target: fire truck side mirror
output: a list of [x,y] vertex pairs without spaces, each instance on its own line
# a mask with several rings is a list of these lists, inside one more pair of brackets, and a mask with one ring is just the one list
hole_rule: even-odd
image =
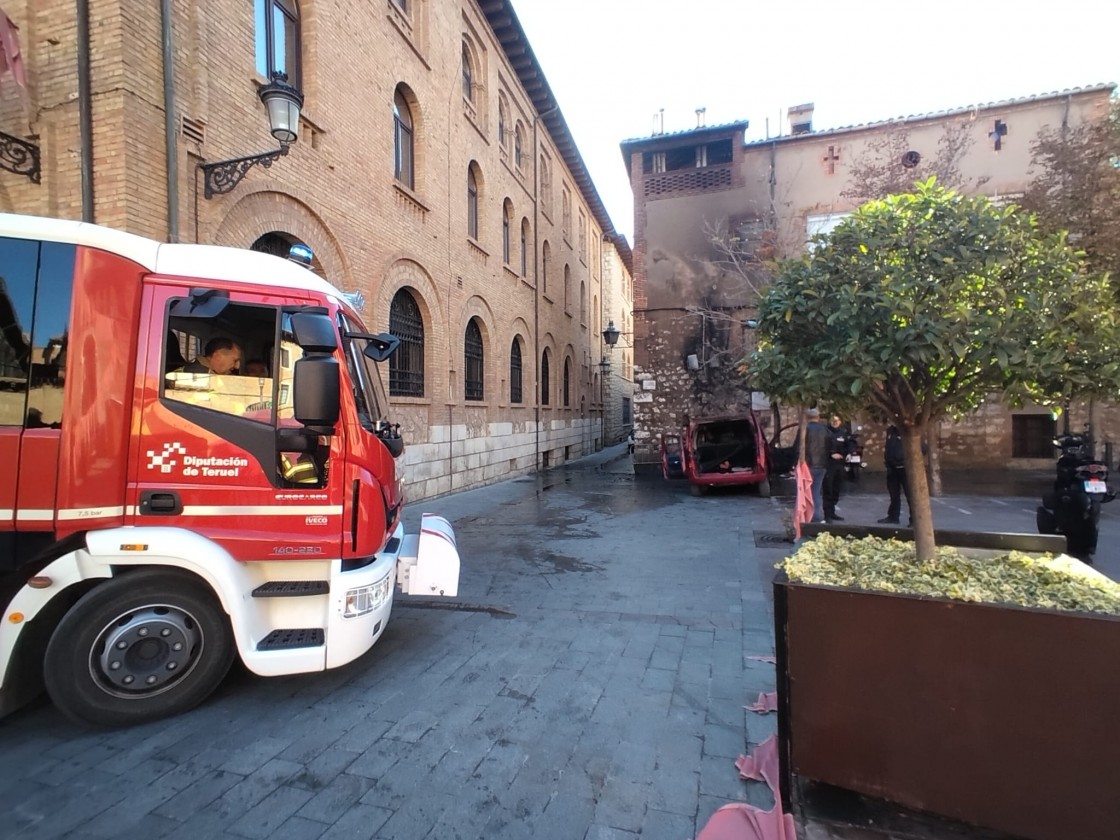
[[294,367],[293,403],[295,419],[306,427],[313,428],[321,434],[331,434],[339,418],[341,401],[339,367],[337,361],[331,356],[308,355],[297,361]]
[[291,318],[291,329],[296,342],[304,351],[314,353],[333,353],[338,347],[337,333],[329,315],[324,311],[320,312],[312,311],[304,311],[292,313]]

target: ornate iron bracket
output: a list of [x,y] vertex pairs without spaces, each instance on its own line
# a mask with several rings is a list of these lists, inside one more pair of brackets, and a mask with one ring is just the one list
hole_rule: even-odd
[[14,173],[28,176],[32,182],[38,184],[41,178],[40,157],[40,150],[38,146],[19,138],[0,131],[0,168]]
[[204,173],[204,197],[209,200],[214,194],[223,194],[232,190],[245,176],[254,165],[259,164],[267,169],[279,158],[288,154],[288,145],[282,145],[279,149],[269,152],[206,164],[199,164]]

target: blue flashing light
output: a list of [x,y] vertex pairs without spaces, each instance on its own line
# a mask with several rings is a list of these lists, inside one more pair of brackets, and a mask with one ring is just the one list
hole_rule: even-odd
[[313,251],[307,246],[303,244],[295,244],[290,247],[288,259],[306,267],[311,267],[313,259]]

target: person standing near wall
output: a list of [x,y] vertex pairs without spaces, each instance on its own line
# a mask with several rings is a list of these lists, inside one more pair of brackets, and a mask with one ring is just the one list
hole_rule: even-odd
[[813,522],[822,524],[825,520],[822,493],[829,460],[829,435],[827,429],[819,422],[820,414],[819,409],[811,408],[806,413],[807,424],[805,431],[805,460],[812,476]]
[[841,493],[841,487],[845,477],[846,456],[849,449],[849,436],[840,416],[833,414],[830,419],[830,426],[827,431],[828,441],[827,465],[822,495],[824,508],[824,517],[826,522],[843,521],[843,517],[837,514],[836,509]]
[[897,427],[893,424],[887,428],[884,451],[887,484],[890,500],[886,517],[877,521],[882,524],[900,524],[901,494],[905,494],[909,512],[910,502],[905,466],[902,437]]

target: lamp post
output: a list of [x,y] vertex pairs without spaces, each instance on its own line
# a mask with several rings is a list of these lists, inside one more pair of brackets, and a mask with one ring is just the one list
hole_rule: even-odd
[[270,82],[259,89],[259,97],[266,107],[271,134],[281,144],[277,150],[200,165],[204,173],[204,195],[207,200],[214,195],[228,193],[240,182],[254,165],[259,164],[268,169],[279,158],[288,154],[289,146],[297,140],[300,113],[304,100],[302,94],[288,83],[286,73],[273,73]]

